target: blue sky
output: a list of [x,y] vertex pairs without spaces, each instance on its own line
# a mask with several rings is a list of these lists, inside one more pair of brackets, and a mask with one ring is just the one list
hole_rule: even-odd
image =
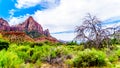
[[82,21],[82,20],[86,14],[87,13],[92,13],[90,14],[95,15],[106,24],[106,27],[112,27],[114,25],[120,25],[120,0],[85,0],[0,0],[0,17],[1,17],[8,21],[10,25],[15,25],[19,23],[21,23],[27,18],[30,16],[34,16],[33,17],[37,22],[43,26],[44,30],[48,28],[49,29],[51,34],[58,39],[64,40],[68,41],[73,39],[75,37],[74,30],[76,26],[81,25]]
[[[11,1],[13,0],[0,0],[0,17],[4,17],[5,18],[9,17],[9,10],[12,10],[10,9],[15,8],[14,4],[15,3]],[[7,1],[7,2],[6,3],[6,1]]]
[[[12,10],[14,10],[14,15],[12,16],[17,17],[22,16],[27,14],[31,14],[29,15],[34,14],[34,12],[38,11],[36,10],[41,10],[41,11],[48,8],[48,7],[40,5],[42,4],[37,5],[27,8],[20,8],[20,9],[15,6],[15,4],[18,2],[15,0],[0,0],[0,9],[3,11],[0,11],[0,17],[7,18],[11,17],[10,16],[10,10],[14,9]],[[48,2],[43,2],[46,3]]]

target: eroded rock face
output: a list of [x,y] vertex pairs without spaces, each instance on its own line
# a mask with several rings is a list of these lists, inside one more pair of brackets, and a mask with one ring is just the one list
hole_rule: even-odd
[[34,20],[32,16],[31,16],[26,20],[24,20],[26,21],[21,24],[17,25],[17,28],[18,26],[21,30],[25,31],[23,30],[28,31],[30,31],[28,32],[33,31],[37,31],[41,34],[43,34],[43,29],[41,25]]
[[[48,29],[47,28],[44,32],[42,26],[37,22],[34,20],[32,16],[29,17],[29,18],[25,20],[26,21],[22,23],[14,26],[10,26],[7,21],[3,20],[5,19],[0,18],[0,31],[9,31],[7,32],[11,31],[10,32],[12,31],[12,33],[17,32],[25,32],[28,36],[32,38],[36,41],[43,41],[41,40],[45,41],[46,40],[54,42],[58,42],[58,40],[50,35],[50,33]],[[44,37],[41,37],[42,36]]]
[[7,21],[1,18],[0,19],[0,31],[9,31],[10,29],[10,27]]
[[49,37],[51,36],[49,30],[50,29],[46,29],[44,32],[44,36],[45,34],[48,38]]

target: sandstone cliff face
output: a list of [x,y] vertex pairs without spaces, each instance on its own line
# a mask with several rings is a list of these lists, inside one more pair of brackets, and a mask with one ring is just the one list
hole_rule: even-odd
[[22,23],[15,26],[10,26],[7,21],[3,20],[5,19],[0,18],[0,31],[6,31],[11,32],[12,30],[12,33],[17,32],[25,32],[28,36],[32,38],[36,41],[45,41],[46,40],[54,42],[58,42],[58,40],[50,35],[50,33],[48,29],[47,29],[43,31],[43,29],[41,25],[37,22],[34,20],[32,16],[29,17],[29,18],[25,20],[26,21]]
[[45,34],[48,38],[49,37],[51,36],[49,30],[47,28],[44,32],[44,36]]
[[9,31],[10,30],[10,26],[9,26],[8,22],[1,18],[0,19],[0,31]]
[[18,26],[21,30],[30,31],[28,32],[33,31],[37,31],[41,34],[43,34],[43,30],[42,26],[35,21],[31,15],[27,20],[24,20],[26,21],[21,24],[17,25],[17,28]]

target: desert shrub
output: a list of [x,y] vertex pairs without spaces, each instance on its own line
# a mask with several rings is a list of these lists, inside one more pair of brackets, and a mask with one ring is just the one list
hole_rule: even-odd
[[111,39],[110,42],[112,44],[120,44],[119,39],[113,38],[115,39]]
[[111,56],[110,54],[108,58],[111,63],[117,61],[118,61],[118,56],[115,54],[111,54]]
[[91,49],[87,49],[83,51],[81,51],[78,55],[77,57],[76,55],[76,57],[73,62],[74,62],[74,66],[78,68],[81,67],[85,67],[88,66],[86,67],[93,66],[102,66],[106,65],[106,59],[105,61],[106,56],[105,53],[101,52],[103,51],[94,50],[96,49],[89,50]]
[[36,46],[34,48],[33,54],[31,58],[33,59],[31,60],[38,61],[36,60],[40,61],[44,60],[45,57],[49,55],[51,47],[51,46],[46,45],[44,46],[40,46],[42,47]]
[[82,45],[78,45],[80,46],[68,46],[68,48],[72,49],[74,51],[80,51],[84,50],[84,46]]
[[55,64],[53,63],[57,64],[55,63],[60,64],[64,62],[64,60],[72,58],[71,54],[69,53],[72,51],[68,50],[68,48],[64,46],[59,46],[57,47],[53,49],[52,48],[50,54],[46,57],[46,61],[51,64]]
[[38,46],[43,46],[45,44],[42,42],[38,43],[34,43],[30,45],[31,47]]
[[120,49],[119,49],[118,50],[117,49],[115,53],[118,57],[119,59],[120,57]]
[[43,42],[47,45],[52,45],[52,42],[48,41]]
[[106,51],[107,57],[110,63],[111,62],[112,63],[118,61],[120,51],[115,49],[116,50],[112,50],[108,49]]
[[[29,45],[29,46],[33,44],[35,42],[31,42],[25,41],[26,42],[22,42],[16,45],[26,45],[24,46],[28,45]],[[15,44],[16,44],[16,43],[15,42]]]
[[63,59],[68,58],[69,54],[69,52],[72,52],[67,50],[69,49],[67,49],[67,48],[63,46],[58,46],[58,47],[46,45],[45,46],[41,46],[41,47],[36,46],[33,48],[35,48],[34,52],[32,56],[32,60],[36,61],[40,61],[50,63],[51,64],[52,63],[56,63],[63,62]]
[[57,42],[59,43],[54,44],[58,46],[59,45],[63,45],[65,44],[61,42]]
[[3,48],[7,49],[9,46],[9,42],[2,39],[0,39],[0,50],[5,49]]
[[15,68],[20,66],[23,62],[23,60],[19,58],[15,52],[10,52],[3,50],[1,51],[0,52],[0,68]]
[[24,60],[25,63],[32,62],[31,57],[32,48],[29,47],[31,46],[25,46],[23,45],[19,46],[15,45],[11,47],[10,47],[9,51],[13,51],[16,52],[16,53],[20,59]]
[[78,45],[77,42],[78,41],[70,41],[72,42],[68,42],[65,44],[70,45]]

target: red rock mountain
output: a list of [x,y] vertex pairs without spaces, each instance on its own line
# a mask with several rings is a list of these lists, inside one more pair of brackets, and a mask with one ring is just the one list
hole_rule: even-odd
[[[5,19],[0,18],[0,31],[8,31],[9,32],[10,31],[15,32],[13,31],[17,32],[15,31],[20,32],[24,32],[29,36],[34,39],[35,37],[35,41],[38,40],[40,41],[42,39],[42,40],[46,40],[50,41],[48,40],[55,42],[57,42],[57,39],[56,39],[50,35],[49,31],[47,28],[44,32],[42,26],[37,22],[34,20],[32,16],[29,17],[29,18],[25,20],[26,21],[22,23],[14,26],[10,26],[7,21],[3,20]],[[44,37],[45,35],[45,38],[43,38]],[[43,37],[41,37],[42,35]]]
[[43,34],[43,30],[42,26],[35,21],[32,17],[31,15],[27,20],[24,20],[26,21],[21,24],[17,25],[17,27],[21,28],[21,30],[33,31],[33,30],[37,31],[42,34]]
[[0,31],[9,31],[10,29],[10,27],[7,21],[1,18],[0,19]]

